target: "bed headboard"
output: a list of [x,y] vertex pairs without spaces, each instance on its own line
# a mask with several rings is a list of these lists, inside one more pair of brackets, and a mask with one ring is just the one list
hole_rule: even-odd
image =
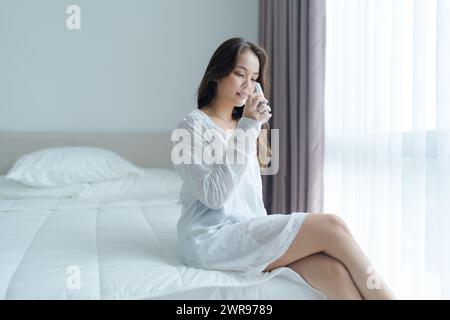
[[105,148],[113,151],[140,167],[149,167],[172,168],[170,156],[171,149],[170,132],[149,132],[135,133],[107,132],[79,133],[75,132],[71,133],[48,133],[0,132],[0,174],[5,175],[12,167],[16,160],[25,154],[45,148],[68,146],[91,146]]

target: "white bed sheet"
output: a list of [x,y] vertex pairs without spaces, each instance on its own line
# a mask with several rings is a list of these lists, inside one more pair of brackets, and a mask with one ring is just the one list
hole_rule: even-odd
[[160,194],[156,196],[131,196],[112,199],[18,199],[0,200],[0,299],[325,299],[325,296],[311,287],[291,269],[282,268],[256,276],[245,276],[239,273],[197,269],[186,266],[178,256],[176,248],[176,223],[181,211],[181,205],[175,202],[172,195],[165,196]]

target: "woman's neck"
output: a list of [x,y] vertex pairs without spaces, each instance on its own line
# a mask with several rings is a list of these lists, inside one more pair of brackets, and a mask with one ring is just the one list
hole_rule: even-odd
[[234,106],[228,102],[229,103],[225,102],[215,101],[208,105],[203,108],[203,109],[208,111],[217,117],[224,121],[231,122],[233,122],[232,111],[233,113]]
[[212,118],[214,122],[225,130],[230,129],[235,129],[237,125],[237,120],[233,119],[232,116],[232,111],[233,110],[228,107],[220,107],[216,104],[217,105],[208,105],[202,108],[202,112],[203,111]]

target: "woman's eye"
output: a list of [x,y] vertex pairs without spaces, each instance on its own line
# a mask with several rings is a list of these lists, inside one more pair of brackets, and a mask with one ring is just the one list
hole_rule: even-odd
[[[236,73],[236,75],[240,77],[244,77],[244,75]],[[258,80],[256,79],[252,79],[253,82],[256,82]]]

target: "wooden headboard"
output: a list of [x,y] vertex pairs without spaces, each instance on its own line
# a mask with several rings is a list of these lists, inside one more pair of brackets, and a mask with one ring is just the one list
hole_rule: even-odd
[[79,133],[75,132],[71,133],[48,133],[0,132],[0,174],[4,175],[11,169],[16,160],[25,154],[46,148],[68,146],[91,146],[104,148],[115,152],[136,165],[142,167],[172,168],[170,156],[171,149],[170,132],[147,132],[137,133],[107,132]]

